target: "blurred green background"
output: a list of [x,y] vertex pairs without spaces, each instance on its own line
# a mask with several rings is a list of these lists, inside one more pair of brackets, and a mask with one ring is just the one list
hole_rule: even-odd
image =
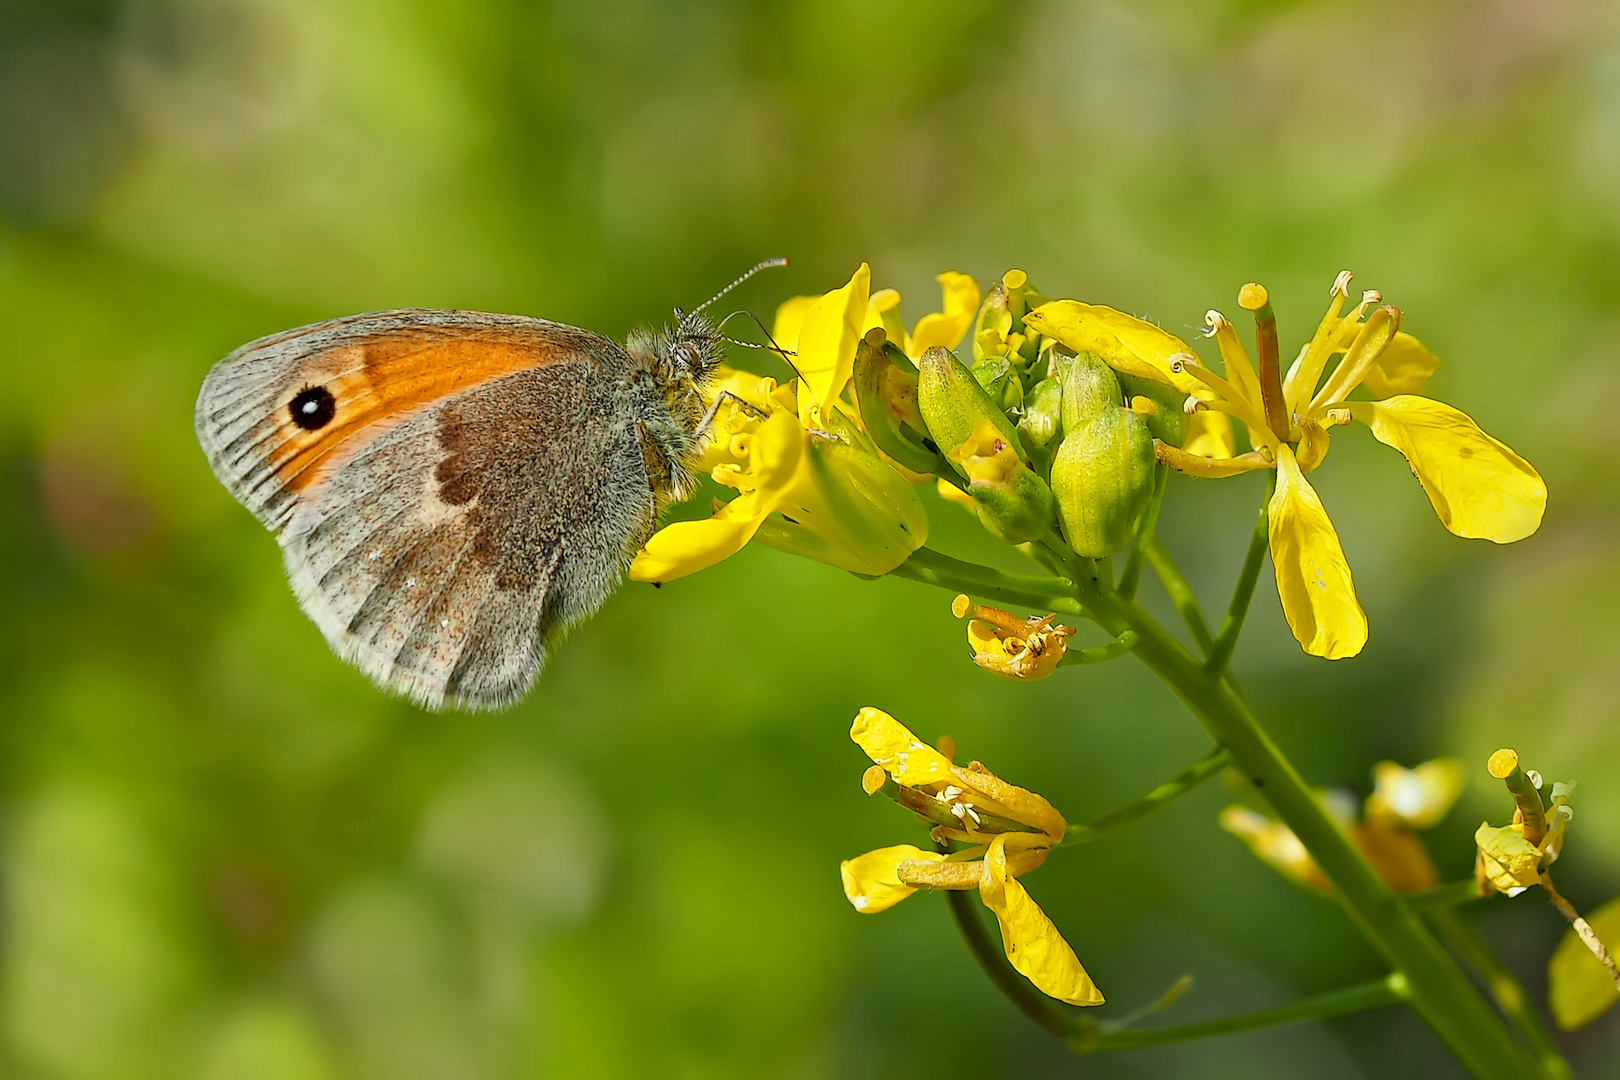
[[[1078,1062],[995,995],[961,947],[940,897],[922,896],[876,918],[855,915],[838,890],[837,860],[925,834],[901,809],[863,797],[848,720],[872,703],[1084,818],[1135,796],[1205,751],[1200,728],[1130,660],[1021,686],[971,666],[947,596],[901,580],[871,582],[761,548],[659,591],[628,585],[562,650],[525,704],[503,715],[428,715],[382,695],[333,657],[285,588],[275,544],[212,478],[191,433],[192,400],[208,366],[251,337],[348,312],[416,305],[534,313],[615,335],[701,300],[759,257],[793,258],[737,295],[764,318],[788,295],[832,288],[865,258],[914,319],[937,304],[933,273],[960,268],[986,285],[1015,265],[1047,292],[1115,304],[1188,337],[1248,279],[1270,285],[1290,352],[1315,325],[1339,268],[1405,309],[1407,327],[1448,362],[1430,388],[1535,462],[1553,492],[1544,529],[1508,550],[1450,537],[1396,455],[1350,428],[1314,481],[1338,524],[1374,633],[1362,658],[1330,665],[1299,653],[1263,583],[1237,673],[1310,778],[1365,793],[1372,763],[1456,754],[1474,766],[1505,743],[1550,777],[1580,781],[1579,816],[1559,870],[1566,895],[1588,909],[1620,892],[1620,426],[1620,12],[1602,0],[1102,3],[876,0],[530,3],[513,0],[3,0],[0,4],[0,816],[0,1073],[21,1077],[372,1078],[738,1076],[1450,1077],[1458,1071],[1416,1020],[1399,1011]],[[1190,971],[1199,982],[1172,1015],[1183,1022],[1276,1003],[1378,974],[1378,963],[1335,906],[1290,887],[1216,827],[1218,784],[1104,843],[1063,853],[1026,881],[1122,1014]],[[1199,484],[1175,478],[1162,528],[1210,608],[1224,603],[1260,493],[1259,480]],[[1538,998],[1562,921],[1534,894],[1470,911]],[[1473,826],[1507,809],[1480,769],[1462,807],[1428,839],[1446,876],[1469,872]],[[1620,1015],[1565,1040],[1583,1075],[1615,1075]],[[966,515],[931,498],[937,546],[963,556],[988,550]]]

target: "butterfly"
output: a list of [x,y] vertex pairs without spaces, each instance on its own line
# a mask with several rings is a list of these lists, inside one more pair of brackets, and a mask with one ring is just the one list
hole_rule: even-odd
[[634,330],[623,345],[575,326],[524,316],[432,309],[393,310],[326,321],[254,340],[217,362],[203,382],[194,413],[197,437],[217,478],[276,536],[296,599],[336,652],[382,687],[427,706],[501,707],[524,696],[560,637],[599,609],[658,522],[660,508],[690,496],[711,413],[704,399],[727,340],[703,311],[754,273],[787,261],[773,258],[754,267],[704,304],[658,331]]

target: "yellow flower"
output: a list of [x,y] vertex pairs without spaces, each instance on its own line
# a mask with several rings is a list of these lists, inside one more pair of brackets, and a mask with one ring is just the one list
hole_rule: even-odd
[[1532,771],[1521,770],[1517,753],[1507,748],[1496,751],[1487,762],[1491,775],[1506,782],[1517,803],[1512,823],[1495,827],[1484,821],[1476,831],[1476,875],[1482,887],[1488,886],[1511,897],[1541,883],[1544,872],[1560,856],[1567,827],[1573,818],[1574,783],[1553,783],[1550,809],[1542,801],[1540,776]]
[[968,595],[960,594],[953,600],[952,611],[957,618],[968,618],[967,635],[974,662],[982,668],[1003,677],[1025,681],[1045,678],[1054,672],[1067,651],[1067,638],[1075,632],[1072,627],[1053,624],[1054,616],[1019,618],[997,608],[973,604]]
[[736,553],[752,539],[860,574],[881,575],[898,565],[927,540],[927,514],[909,482],[890,466],[839,403],[851,373],[861,319],[866,309],[870,271],[864,263],[847,284],[805,305],[793,328],[801,377],[781,388],[770,379],[723,367],[709,390],[711,404],[718,401],[698,466],[739,494],[705,520],[673,522],[653,535],[631,564],[631,579],[661,583],[705,569]]
[[1439,823],[1460,796],[1464,782],[1464,763],[1452,758],[1440,758],[1423,763],[1410,770],[1390,761],[1379,762],[1374,768],[1375,789],[1365,802],[1365,816],[1367,820],[1399,825],[1412,829],[1428,829]]
[[[1353,845],[1392,890],[1406,895],[1438,886],[1439,875],[1425,846],[1411,830],[1429,828],[1439,823],[1461,794],[1463,766],[1453,759],[1435,759],[1408,770],[1393,762],[1381,762],[1374,768],[1375,790],[1365,801],[1363,820],[1354,820],[1354,803],[1341,791],[1321,792],[1322,802],[1346,830]],[[1229,805],[1221,814],[1222,826],[1245,841],[1257,856],[1291,880],[1322,893],[1331,888],[1299,838],[1286,825],[1246,807]]]
[[884,773],[896,786],[895,799],[935,824],[935,841],[967,845],[949,854],[903,845],[879,849],[840,864],[845,895],[858,912],[875,913],[894,905],[920,888],[976,890],[997,919],[1008,961],[1045,994],[1074,1005],[1100,1005],[1104,999],[1059,931],[1016,878],[1042,864],[1049,849],[1061,840],[1066,826],[1062,816],[1043,797],[1003,781],[975,761],[964,768],[953,764],[949,750],[930,747],[888,714],[870,707],[860,710],[850,735],[876,765],[862,785],[870,794],[884,784]]
[[[887,337],[915,361],[930,347],[938,345],[952,350],[960,343],[973,321],[982,295],[973,277],[953,270],[936,276],[942,290],[942,310],[922,316],[908,335],[899,316],[900,293],[893,289],[882,289],[868,294],[870,276],[868,272],[861,291],[849,294],[851,302],[858,298],[862,311],[857,337],[875,327],[884,328]],[[791,299],[779,307],[771,335],[784,350],[801,350],[801,334],[810,312],[823,298],[805,296]]]
[[[1350,275],[1345,271],[1334,283],[1331,303],[1316,332],[1283,377],[1279,361],[1275,323],[1265,288],[1252,283],[1239,292],[1239,304],[1257,316],[1257,358],[1251,359],[1228,319],[1213,310],[1206,315],[1207,335],[1217,340],[1225,377],[1203,366],[1184,342],[1156,326],[1109,308],[1067,300],[1048,303],[1027,316],[1025,323],[1077,352],[1092,351],[1121,373],[1170,384],[1185,395],[1194,419],[1216,413],[1240,421],[1248,431],[1251,451],[1235,455],[1227,426],[1205,424],[1191,432],[1182,448],[1157,443],[1159,460],[1191,476],[1222,477],[1259,469],[1276,469],[1278,484],[1269,506],[1271,552],[1284,611],[1291,629],[1307,652],[1332,659],[1357,655],[1366,642],[1367,626],[1336,532],[1305,474],[1319,466],[1328,452],[1330,430],[1357,420],[1408,460],[1442,523],[1456,535],[1508,543],[1527,537],[1538,529],[1546,502],[1546,487],[1534,468],[1456,409],[1417,394],[1440,363],[1414,338],[1399,331],[1400,312],[1370,291],[1345,315]],[[1381,400],[1349,400],[1349,395],[1362,386]]]
[[1304,845],[1286,825],[1247,807],[1234,804],[1223,809],[1218,820],[1225,830],[1243,840],[1259,858],[1291,881],[1318,891],[1327,892],[1330,886]]

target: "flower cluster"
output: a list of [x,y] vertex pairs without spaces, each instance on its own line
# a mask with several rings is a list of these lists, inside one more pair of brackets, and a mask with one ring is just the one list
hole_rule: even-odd
[[969,276],[953,273],[941,275],[945,310],[923,317],[907,335],[898,319],[899,294],[892,290],[870,291],[870,270],[864,263],[844,286],[822,296],[791,299],[778,311],[773,339],[792,354],[799,377],[785,386],[723,365],[708,391],[712,415],[705,452],[698,465],[719,484],[739,492],[705,520],[676,522],[656,532],[630,566],[633,580],[661,583],[702,570],[736,553],[752,539],[860,574],[877,576],[893,569],[927,540],[928,519],[907,475],[875,445],[849,392],[858,342],[867,330],[879,328],[913,351],[957,343],[965,335],[979,301],[979,289]]
[[939,749],[926,745],[894,718],[875,708],[862,708],[851,729],[851,737],[874,763],[863,777],[863,789],[870,795],[891,786],[894,799],[934,824],[932,835],[939,850],[926,850],[910,845],[886,846],[840,864],[845,894],[856,911],[869,914],[885,910],[921,889],[975,890],[997,919],[1008,961],[1044,993],[1074,1005],[1100,1005],[1104,999],[1059,931],[1016,878],[1042,865],[1051,847],[1061,841],[1067,825],[1062,816],[1043,797],[1003,781],[975,760],[963,768],[953,763],[954,748],[948,742]]
[[[1329,309],[1284,376],[1280,367],[1275,319],[1264,287],[1244,285],[1238,303],[1256,317],[1256,356],[1251,358],[1230,322],[1217,310],[1206,313],[1207,332],[1218,344],[1225,376],[1208,369],[1184,342],[1156,326],[1110,308],[1071,300],[1052,302],[1030,313],[1025,322],[1077,352],[1092,352],[1120,373],[1170,388],[1183,398],[1180,406],[1205,422],[1183,442],[1160,436],[1154,450],[1159,461],[1191,476],[1226,477],[1253,470],[1276,470],[1276,489],[1269,506],[1271,554],[1287,622],[1307,652],[1332,659],[1357,655],[1366,642],[1368,629],[1337,534],[1306,475],[1328,455],[1330,431],[1357,420],[1406,458],[1443,524],[1458,536],[1510,543],[1536,532],[1545,507],[1546,487],[1533,467],[1453,407],[1419,395],[1440,362],[1414,338],[1399,331],[1400,312],[1370,290],[1346,313],[1351,275],[1344,271],[1333,284]],[[1238,454],[1230,420],[1244,426],[1251,449]],[[1350,399],[1359,388],[1369,391],[1373,400]]]
[[[1393,891],[1415,893],[1438,886],[1439,877],[1428,851],[1413,831],[1431,828],[1442,820],[1463,790],[1463,765],[1454,759],[1436,759],[1408,769],[1388,760],[1374,767],[1374,789],[1365,801],[1360,820],[1356,819],[1353,797],[1336,789],[1319,793],[1322,803],[1347,831],[1354,846]],[[1221,826],[1247,843],[1257,856],[1293,882],[1320,892],[1330,892],[1330,886],[1301,841],[1285,825],[1247,806],[1230,805],[1221,813]]]

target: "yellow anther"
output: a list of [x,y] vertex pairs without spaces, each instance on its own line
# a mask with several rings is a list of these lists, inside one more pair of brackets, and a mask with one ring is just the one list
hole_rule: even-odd
[[1352,272],[1348,270],[1341,270],[1336,278],[1330,291],[1330,295],[1338,295],[1347,299],[1349,295],[1349,286],[1353,276]]
[[884,785],[888,776],[882,766],[872,765],[863,772],[861,783],[863,791],[868,795],[876,794]]
[[1211,309],[1206,312],[1205,319],[1207,328],[1203,333],[1206,338],[1214,337],[1230,323],[1218,310]]

